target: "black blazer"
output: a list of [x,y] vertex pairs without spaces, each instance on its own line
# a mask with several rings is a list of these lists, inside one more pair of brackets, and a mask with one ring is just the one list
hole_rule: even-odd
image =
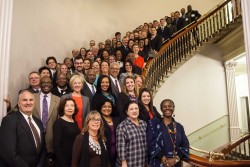
[[67,89],[66,89],[64,94],[63,94],[60,92],[59,91],[57,87],[58,86],[56,86],[52,88],[51,93],[56,96],[60,97],[65,94],[69,94],[71,91],[70,87],[68,86],[67,85]]
[[186,22],[184,18],[179,17],[178,21],[176,23],[176,18],[172,23],[172,25],[175,25],[177,29],[177,31],[178,31],[185,27],[186,26]]
[[130,98],[124,93],[122,91],[119,95],[118,93],[117,104],[117,112],[119,116],[120,120],[121,121],[125,120],[127,117],[126,109],[125,108],[128,102],[130,102]]
[[90,106],[91,110],[92,108],[92,100],[94,95],[92,93],[92,91],[91,91],[86,83],[87,82],[84,82],[84,86],[81,92],[82,94],[83,95],[89,98]]
[[160,26],[157,30],[157,35],[163,36],[162,37],[165,41],[167,38],[168,31],[167,33],[168,30],[166,26],[165,26],[163,30],[162,30]]
[[[111,150],[112,142],[111,144],[112,140],[112,134],[110,126],[108,124],[104,118],[102,116],[102,119],[104,123],[104,132],[106,139],[106,144],[109,157],[110,161],[111,163],[112,161],[111,166],[112,166],[116,160],[117,159],[110,159],[115,157],[111,157]],[[116,129],[120,122],[118,117],[112,117],[113,124],[115,132],[116,132]],[[115,135],[116,137],[116,134]]]
[[187,12],[185,15],[187,23],[189,24],[195,21],[201,17],[200,13],[196,10],[192,10],[191,12]]
[[149,43],[152,49],[158,52],[160,49],[162,45],[163,41],[161,36],[160,35],[156,35],[154,39],[151,39],[151,37]]
[[1,154],[1,158],[6,165],[10,167],[18,166],[27,167],[34,167],[38,166],[40,167],[44,166],[45,157],[46,153],[44,133],[42,123],[40,120],[33,116],[33,119],[39,128],[41,133],[40,132],[41,140],[41,148],[37,152],[34,138],[33,137],[32,132],[29,125],[23,116],[20,111],[14,113],[7,116],[3,118],[0,130],[0,152],[5,154]]
[[[151,119],[150,118],[149,114],[147,110],[143,105],[141,102],[138,103],[139,107],[139,114],[138,118],[145,121],[146,122],[147,122]],[[152,113],[153,111],[154,118],[161,119],[161,115],[160,115],[157,110],[153,105],[153,109]]]

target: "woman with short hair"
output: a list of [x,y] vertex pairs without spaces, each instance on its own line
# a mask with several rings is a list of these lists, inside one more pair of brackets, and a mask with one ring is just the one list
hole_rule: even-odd
[[84,121],[86,117],[86,116],[90,110],[90,106],[89,99],[88,97],[82,95],[81,92],[82,89],[84,84],[84,80],[82,76],[78,75],[75,75],[71,77],[70,81],[70,85],[73,92],[68,94],[66,94],[61,97],[61,101],[67,98],[71,98],[75,100],[76,104],[77,104],[78,112],[75,116],[75,120],[77,123],[80,130],[82,129]]
[[58,109],[58,113],[60,117],[59,119],[55,121],[53,128],[53,141],[55,157],[55,167],[67,167],[71,166],[72,148],[75,138],[80,132],[76,122],[75,123],[74,116],[77,114],[78,110],[76,104],[74,100],[70,98],[65,98],[60,104]]

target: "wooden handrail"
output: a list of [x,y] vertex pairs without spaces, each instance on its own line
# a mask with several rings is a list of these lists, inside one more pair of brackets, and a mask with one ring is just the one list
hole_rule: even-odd
[[250,161],[250,160],[231,161],[227,160],[219,160],[209,161],[209,159],[197,156],[193,154],[190,154],[190,158],[187,160],[183,160],[186,162],[190,164],[193,164],[199,166],[209,166],[213,167],[217,166],[230,167],[236,167],[247,166],[249,167]]
[[226,154],[230,152],[232,150],[237,146],[244,142],[245,142],[245,141],[250,139],[250,134],[245,134],[247,135],[242,136],[242,138],[238,139],[240,140],[235,141],[232,143],[228,145],[223,149],[222,148],[221,153]]
[[[199,19],[197,21],[190,24],[179,31],[173,36],[171,40],[170,40],[162,46],[160,50],[157,54],[155,58],[148,61],[142,73],[146,81],[144,86],[152,90],[152,86],[156,86],[160,80],[159,78],[163,78],[163,76],[169,70],[171,71],[173,66],[176,66],[176,63],[181,61],[181,59],[186,57],[186,55],[191,53],[192,50],[197,50],[197,46],[201,46],[203,42],[207,41],[215,33],[221,29],[226,25],[230,23],[231,20],[228,13],[237,13],[232,15],[233,20],[242,14],[238,12],[234,12],[234,10],[240,10],[239,0],[227,0],[224,1]],[[227,6],[230,1],[234,1],[237,5],[232,10]],[[219,21],[214,20],[219,18]],[[235,8],[238,7],[239,9]],[[165,72],[163,71],[168,70]]]

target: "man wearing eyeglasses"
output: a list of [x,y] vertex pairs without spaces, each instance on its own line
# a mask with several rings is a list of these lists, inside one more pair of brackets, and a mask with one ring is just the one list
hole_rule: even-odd
[[84,79],[85,77],[82,71],[83,69],[83,58],[80,56],[79,56],[75,58],[74,62],[74,66],[75,70],[73,74],[72,73],[72,77],[74,75],[79,75],[83,76]]

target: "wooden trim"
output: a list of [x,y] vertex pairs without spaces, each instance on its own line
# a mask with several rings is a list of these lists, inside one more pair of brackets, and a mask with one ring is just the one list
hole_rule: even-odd
[[230,144],[225,148],[220,151],[224,154],[230,153],[229,152],[237,146],[249,139],[250,139],[250,134],[248,134],[244,136],[238,140]]
[[198,166],[207,166],[214,167],[218,166],[229,167],[240,167],[247,166],[249,167],[250,165],[250,160],[242,160],[238,161],[234,160],[219,160],[209,161],[208,159],[194,155],[195,154],[190,154],[190,156],[189,160],[186,160],[184,161],[190,164],[196,164]]
[[[226,1],[221,4],[220,4],[213,9],[202,17],[203,18],[198,19],[197,22],[192,23],[177,32],[175,36],[172,39],[162,46],[160,50],[156,56],[156,58],[157,58],[163,54],[168,47],[169,46],[174,42],[180,37],[186,34],[191,30],[196,27],[200,24],[204,22],[204,21],[215,13],[223,7],[232,0],[226,0]],[[153,60],[149,60],[144,68],[143,73],[142,71],[142,76],[146,77],[148,70],[151,66],[153,62]]]

